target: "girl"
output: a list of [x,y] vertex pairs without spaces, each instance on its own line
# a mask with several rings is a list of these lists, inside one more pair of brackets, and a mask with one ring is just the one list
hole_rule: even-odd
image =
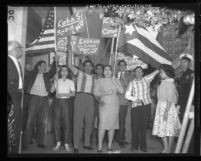
[[67,78],[69,72],[67,66],[61,66],[59,73],[59,78],[60,79],[56,78],[52,87],[51,88],[51,92],[54,92],[56,89],[56,102],[54,114],[54,125],[56,140],[57,143],[55,147],[54,146],[54,150],[58,150],[59,149],[61,145],[61,128],[63,129],[62,131],[64,132],[63,137],[64,135],[64,143],[66,151],[70,151],[69,145],[70,137],[69,113],[70,103],[70,97],[74,96],[75,94],[75,89],[74,82],[71,80]]
[[174,77],[175,75],[173,67],[169,65],[163,64],[160,67],[160,71],[161,83],[159,87],[158,86],[157,95],[158,101],[156,109],[155,117],[154,122],[152,134],[161,137],[164,146],[164,150],[160,153],[170,153],[171,149],[171,146],[173,142],[173,138],[174,136],[178,136],[178,134],[181,124],[180,124],[176,108],[175,109],[175,105],[177,102],[177,91],[175,87],[174,81]]

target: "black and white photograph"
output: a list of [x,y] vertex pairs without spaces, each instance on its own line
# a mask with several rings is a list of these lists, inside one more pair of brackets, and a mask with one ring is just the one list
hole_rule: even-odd
[[[201,33],[196,28],[196,23],[200,23],[196,18],[198,11],[192,8],[182,7],[182,4],[171,5],[159,4],[92,4],[72,5],[65,3],[61,5],[7,5],[7,34],[8,38],[7,73],[7,156],[18,155],[41,155],[46,154],[79,156],[81,154],[91,154],[111,156],[127,154],[134,156],[155,154],[155,156],[189,154],[195,155],[201,145],[195,138],[197,124],[195,119],[200,119],[200,107],[197,101],[200,94],[196,90],[201,87],[196,82],[196,71],[201,69],[195,67],[197,59],[196,54],[201,51],[195,48],[197,42],[200,46],[200,41],[195,38]],[[199,136],[198,141],[201,135],[199,130]]]

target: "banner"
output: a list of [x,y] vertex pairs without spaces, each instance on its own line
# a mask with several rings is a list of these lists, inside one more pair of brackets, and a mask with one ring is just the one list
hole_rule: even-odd
[[133,55],[133,57],[128,56],[124,56],[126,55],[120,52],[118,52],[117,59],[117,61],[121,60],[125,60],[127,64],[127,70],[131,70],[135,69],[137,66],[141,66],[144,70],[145,69],[148,67],[147,64],[140,60],[139,59],[137,56]]
[[76,14],[78,12],[84,12],[88,10],[88,7],[72,7],[73,13],[74,14]]
[[67,48],[67,44],[68,42],[67,37],[68,35],[77,34],[83,32],[85,29],[85,25],[84,16],[82,12],[77,12],[73,15],[71,17],[69,9],[65,7],[56,7],[56,46],[57,51],[64,52],[66,52]]
[[101,37],[117,37],[117,28],[114,26],[116,26],[115,19],[111,17],[104,17],[103,20],[101,35]]
[[71,42],[72,52],[79,54],[88,55],[97,55],[98,49],[99,48],[100,40],[98,39],[90,38],[86,38],[75,36],[71,36]]

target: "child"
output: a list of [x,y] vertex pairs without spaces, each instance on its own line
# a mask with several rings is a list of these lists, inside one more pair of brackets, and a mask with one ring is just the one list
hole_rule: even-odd
[[55,147],[54,146],[54,150],[58,150],[60,148],[61,144],[61,128],[62,128],[64,139],[65,147],[66,151],[70,151],[69,145],[70,139],[70,134],[69,115],[70,101],[70,97],[74,96],[75,94],[75,89],[74,82],[71,80],[67,78],[68,74],[69,74],[67,66],[61,66],[61,67],[58,74],[60,79],[56,78],[53,85],[51,89],[51,92],[54,92],[56,89],[56,102],[54,114],[54,125],[56,140],[57,143]]
[[160,153],[170,153],[171,151],[171,146],[173,142],[173,137],[177,136],[179,135],[179,131],[181,127],[181,123],[180,123],[175,105],[177,102],[177,91],[175,87],[174,80],[175,75],[173,67],[169,65],[163,64],[160,67],[160,71],[161,83],[159,87],[158,86],[157,95],[158,101],[156,109],[155,117],[154,122],[152,134],[161,137],[164,146],[164,150]]

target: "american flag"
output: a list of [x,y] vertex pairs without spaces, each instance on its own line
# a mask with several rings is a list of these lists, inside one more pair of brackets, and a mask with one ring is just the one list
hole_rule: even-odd
[[54,21],[55,17],[54,14],[54,10],[53,6],[50,10],[48,15],[43,26],[39,35],[37,39],[34,40],[31,44],[29,48],[27,48],[26,52],[29,53],[45,52],[50,51],[55,51],[55,34]]

